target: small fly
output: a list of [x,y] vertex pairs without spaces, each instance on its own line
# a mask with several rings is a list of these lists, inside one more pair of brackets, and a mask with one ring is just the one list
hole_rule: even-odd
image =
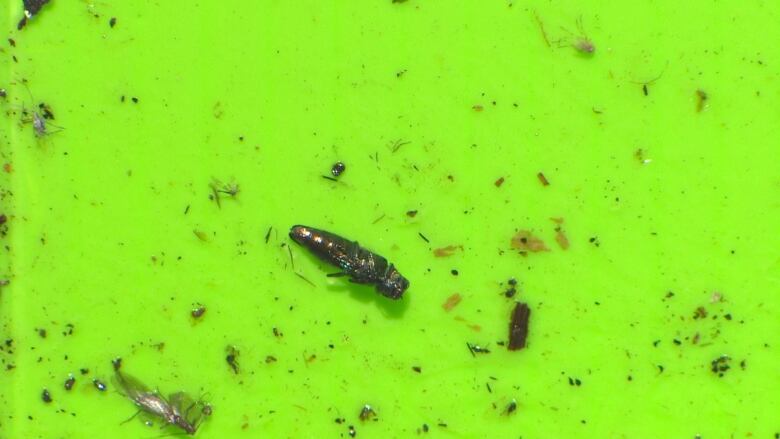
[[576,22],[578,32],[577,36],[565,28],[562,29],[569,34],[569,38],[565,38],[558,41],[558,47],[564,47],[569,46],[573,48],[582,55],[587,56],[591,56],[595,53],[596,49],[595,45],[586,34],[582,22],[582,17],[579,17]]
[[376,419],[377,415],[376,411],[369,404],[365,404],[361,410],[359,414],[359,420],[364,421],[372,419]]
[[[41,138],[59,131],[65,129],[48,121],[54,120],[54,115],[50,106],[44,103],[39,103],[38,108],[31,111],[28,111],[23,104],[21,111],[21,124],[31,123],[36,137]],[[31,101],[34,101],[32,94],[24,78],[21,82],[26,89]]]
[[332,233],[301,225],[291,227],[289,234],[294,241],[304,246],[321,259],[340,268],[343,272],[329,274],[328,277],[349,276],[351,282],[359,284],[373,284],[378,292],[391,299],[400,299],[405,291],[409,286],[409,281],[400,274],[394,266],[383,257],[360,246],[357,242],[349,240]]
[[164,426],[171,425],[179,428],[190,435],[194,435],[199,427],[207,408],[210,415],[211,408],[200,401],[196,402],[184,392],[177,392],[170,395],[167,399],[157,392],[150,389],[134,377],[116,370],[115,379],[121,393],[133,402],[140,410],[125,422],[133,418],[141,412],[153,417],[159,418],[164,422]]

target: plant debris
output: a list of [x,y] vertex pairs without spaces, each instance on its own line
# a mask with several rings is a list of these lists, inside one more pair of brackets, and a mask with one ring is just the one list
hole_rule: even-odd
[[446,299],[446,301],[442,304],[442,308],[446,311],[448,312],[451,310],[461,302],[462,298],[462,296],[458,293],[454,293]]
[[535,252],[549,251],[549,249],[541,239],[534,236],[529,230],[520,230],[511,238],[511,247],[518,250],[523,254],[530,252]]
[[434,249],[433,252],[435,257],[448,257],[453,255],[455,251],[459,249],[463,252],[463,246],[457,245],[450,245],[445,247]]
[[566,250],[570,247],[570,243],[564,231],[562,226],[564,221],[563,218],[551,218],[551,220],[557,224],[555,229],[556,233],[555,239],[561,249]]
[[696,111],[699,112],[703,111],[706,107],[707,102],[709,98],[707,93],[704,91],[700,89],[699,88],[696,92],[697,102],[696,107]]
[[530,309],[525,303],[517,302],[511,316],[509,328],[509,339],[508,348],[510,351],[519,350],[525,348],[528,332],[528,326],[530,314]]

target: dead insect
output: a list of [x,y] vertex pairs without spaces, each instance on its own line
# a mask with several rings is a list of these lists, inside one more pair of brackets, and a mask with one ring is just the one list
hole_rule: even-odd
[[[45,117],[39,111],[32,111],[31,114],[28,110],[24,109],[22,111],[22,124],[32,123],[35,135],[40,138],[64,129],[62,127],[51,124],[47,122]],[[56,128],[55,130],[50,130],[49,126]]]
[[108,388],[107,387],[103,382],[98,379],[93,379],[93,385],[101,392],[106,390]]
[[234,183],[228,183],[222,186],[222,188],[217,191],[219,192],[228,195],[231,197],[234,197],[239,193],[240,189],[238,184]]
[[517,407],[516,399],[512,399],[511,401],[506,407],[504,411],[504,414],[508,416],[509,415],[516,411]]
[[377,417],[377,413],[375,411],[369,404],[365,404],[362,408],[359,414],[359,419],[362,421],[371,420],[369,419],[374,419]]
[[579,17],[576,22],[578,34],[574,34],[565,28],[561,28],[570,35],[568,38],[564,38],[558,41],[558,47],[565,47],[569,46],[573,48],[582,55],[587,56],[592,56],[595,52],[596,49],[594,44],[587,35],[582,24],[582,17]]
[[210,186],[211,192],[209,198],[215,202],[220,209],[221,207],[221,200],[222,194],[227,195],[232,198],[236,198],[236,197],[240,191],[240,186],[236,183],[232,182],[224,184],[217,179],[213,179],[209,186]]
[[27,23],[27,21],[37,15],[42,8],[46,4],[51,0],[23,0],[24,11],[24,15],[17,25],[17,29],[20,30],[24,28]]
[[337,162],[332,166],[331,170],[331,174],[335,177],[338,177],[345,171],[346,167],[344,163],[342,162]]
[[240,352],[235,346],[228,346],[226,349],[227,354],[226,357],[226,361],[236,375],[239,373],[239,364],[237,358]]
[[206,307],[204,305],[198,304],[197,307],[193,308],[191,311],[191,315],[194,319],[198,319],[204,315],[206,311]]
[[204,415],[203,411],[207,405],[200,401],[194,402],[190,396],[183,392],[177,392],[170,395],[168,399],[164,398],[159,392],[151,390],[137,379],[117,370],[115,374],[115,380],[121,394],[131,400],[140,410],[123,423],[132,419],[140,413],[144,413],[149,416],[158,418],[165,422],[164,426],[173,425],[191,435],[195,434]]
[[[50,106],[44,103],[38,103],[38,110],[29,111],[23,106],[21,110],[21,124],[32,123],[35,135],[40,138],[62,130],[65,128],[47,122],[47,120],[54,120],[54,115]],[[33,96],[25,80],[21,80],[22,83],[26,89],[31,101],[34,101]],[[53,130],[49,129],[49,127],[56,128]]]
[[42,392],[41,397],[43,402],[48,404],[52,402],[52,399],[49,391],[47,390],[49,389],[44,389]]
[[64,388],[66,391],[70,391],[73,387],[75,383],[75,378],[71,373],[67,379],[64,384]]
[[296,225],[291,228],[289,235],[296,242],[304,246],[321,259],[342,269],[339,273],[328,274],[329,277],[350,276],[350,282],[361,284],[373,284],[378,292],[391,299],[400,299],[409,285],[409,281],[400,274],[393,265],[383,257],[360,246],[357,242],[349,240],[332,233],[301,225]]
[[467,342],[466,345],[473,357],[476,353],[483,354],[490,354],[490,350],[486,347],[488,346],[483,347],[475,344],[473,345]]

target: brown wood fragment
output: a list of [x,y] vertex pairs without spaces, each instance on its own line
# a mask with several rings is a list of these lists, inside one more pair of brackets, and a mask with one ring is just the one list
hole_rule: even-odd
[[522,349],[526,347],[526,341],[528,333],[528,328],[530,313],[530,309],[525,303],[517,302],[512,312],[509,327],[509,338],[508,349],[511,351]]
[[446,311],[448,312],[451,310],[461,302],[462,298],[462,296],[458,293],[454,293],[446,299],[446,301],[442,304],[442,308]]
[[549,251],[549,249],[541,239],[534,236],[529,230],[520,230],[511,238],[511,247],[518,250],[523,253],[526,252],[534,252]]
[[564,221],[563,218],[558,217],[556,218],[549,218],[558,225],[555,228],[556,234],[555,238],[561,249],[566,250],[570,247],[570,243],[566,234],[562,226]]
[[555,238],[561,249],[566,250],[570,247],[570,243],[565,233],[562,229],[563,228],[558,227],[557,229],[556,227],[556,236]]
[[704,91],[700,89],[699,88],[696,92],[697,100],[696,111],[699,112],[706,108],[706,104],[708,99],[709,99],[708,94]]
[[453,255],[456,250],[460,248],[462,251],[462,246],[450,245],[445,247],[439,248],[433,250],[434,254],[434,256],[439,257],[448,257]]

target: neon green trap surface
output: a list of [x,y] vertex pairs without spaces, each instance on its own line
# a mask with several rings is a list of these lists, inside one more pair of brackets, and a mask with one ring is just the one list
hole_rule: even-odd
[[[136,410],[113,386],[111,359],[121,357],[125,371],[166,395],[181,390],[212,403],[213,413],[196,434],[202,438],[348,437],[350,425],[359,437],[554,438],[772,438],[780,429],[780,364],[778,120],[780,36],[777,3],[643,2],[620,8],[608,2],[321,2],[89,2],[53,0],[20,31],[22,1],[12,1],[3,11],[0,87],[4,87],[2,141],[3,278],[11,282],[1,289],[0,438],[147,438],[175,432],[126,421]],[[287,232],[293,224],[310,225],[344,235],[388,258],[412,282],[402,301],[391,301],[364,287],[324,275],[335,271],[289,240]],[[527,349],[509,353],[505,346],[513,301],[527,302],[532,311]],[[510,242],[522,230],[541,240],[546,250],[521,254]],[[32,119],[45,114],[41,102],[55,115],[37,137]],[[337,160],[347,164],[337,183],[323,178]],[[227,346],[237,347],[238,374],[226,363]],[[364,403],[375,408],[377,420],[358,420]],[[441,306],[456,292],[463,300],[448,312]],[[504,297],[510,277],[519,280],[515,297]],[[471,354],[466,343],[487,347],[491,352]],[[200,303],[207,311],[196,321],[189,313]],[[62,388],[70,373],[77,379],[72,391]],[[105,381],[108,391],[98,392],[91,380]],[[438,258],[436,250],[450,246],[453,254]]]

